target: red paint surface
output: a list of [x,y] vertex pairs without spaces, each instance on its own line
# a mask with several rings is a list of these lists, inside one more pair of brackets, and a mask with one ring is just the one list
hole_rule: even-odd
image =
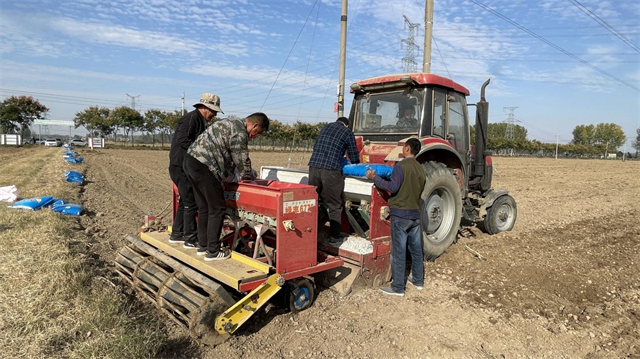
[[492,157],[490,156],[486,156],[485,163],[487,166],[491,166],[492,164]]
[[401,74],[397,74],[381,76],[362,80],[356,83],[361,86],[383,84],[395,82],[399,82],[404,76],[411,76],[412,80],[421,85],[439,85],[462,93],[468,96],[470,94],[468,89],[450,79],[430,73],[405,73]]

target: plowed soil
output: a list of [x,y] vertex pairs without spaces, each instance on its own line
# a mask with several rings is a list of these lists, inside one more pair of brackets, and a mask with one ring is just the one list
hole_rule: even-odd
[[[191,344],[182,351],[185,355],[209,358],[378,358],[461,357],[498,358],[502,357],[603,358],[640,357],[640,161],[562,160],[530,158],[495,158],[494,187],[508,189],[518,203],[518,219],[514,231],[491,236],[472,228],[436,262],[426,264],[426,283],[423,292],[409,286],[405,298],[385,296],[376,289],[364,289],[344,298],[329,290],[321,290],[312,308],[297,314],[283,313],[270,306],[226,342],[215,349]],[[89,211],[83,220],[84,230],[97,238],[95,254],[108,263],[124,243],[123,235],[137,232],[144,214],[150,210],[157,213],[169,204],[171,183],[168,174],[168,151],[99,150],[94,152],[84,151],[87,183],[80,199]],[[253,166],[287,164],[289,153],[252,153]],[[167,330],[176,343],[183,343],[186,333],[166,319]],[[292,155],[292,166],[308,162],[308,153]],[[487,259],[478,259],[466,250],[467,245]]]

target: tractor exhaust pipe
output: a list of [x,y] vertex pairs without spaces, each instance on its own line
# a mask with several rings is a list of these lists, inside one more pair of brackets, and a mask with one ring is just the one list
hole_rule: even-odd
[[481,88],[481,100],[476,105],[476,120],[475,143],[475,160],[474,158],[475,168],[474,172],[475,176],[483,176],[485,173],[485,163],[487,144],[488,111],[489,105],[485,98],[485,89],[491,81],[487,79]]

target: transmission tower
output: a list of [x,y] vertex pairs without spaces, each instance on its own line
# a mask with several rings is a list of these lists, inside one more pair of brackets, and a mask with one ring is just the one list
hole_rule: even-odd
[[405,57],[402,58],[403,66],[403,71],[406,73],[417,72],[417,61],[415,60],[415,56],[420,47],[416,44],[415,39],[415,29],[421,26],[417,23],[413,23],[403,14],[404,19],[405,29],[408,28],[409,32],[408,38],[401,40],[401,46],[406,44],[406,50]]
[[508,110],[509,111],[509,115],[506,121],[507,125],[505,136],[506,139],[513,140],[515,137],[514,131],[515,121],[514,110],[518,108],[519,107],[506,107],[502,108],[506,111]]
[[136,98],[138,98],[141,96],[139,95],[133,96],[127,93],[126,94],[127,96],[131,98],[131,108],[135,110],[136,108],[135,106]]

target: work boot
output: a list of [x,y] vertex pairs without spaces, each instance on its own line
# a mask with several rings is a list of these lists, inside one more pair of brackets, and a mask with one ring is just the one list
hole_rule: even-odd
[[381,287],[380,290],[381,291],[386,294],[388,295],[392,295],[404,297],[404,292],[397,292],[393,290],[390,286],[386,287]]
[[183,244],[183,248],[190,249],[196,249],[197,243],[186,240],[185,240]]
[[207,251],[204,258],[205,261],[219,261],[229,259],[231,255],[230,251],[227,249],[223,249],[216,253],[209,252]]
[[173,234],[173,232],[170,236],[169,241],[169,243],[181,243],[185,240],[182,234]]

